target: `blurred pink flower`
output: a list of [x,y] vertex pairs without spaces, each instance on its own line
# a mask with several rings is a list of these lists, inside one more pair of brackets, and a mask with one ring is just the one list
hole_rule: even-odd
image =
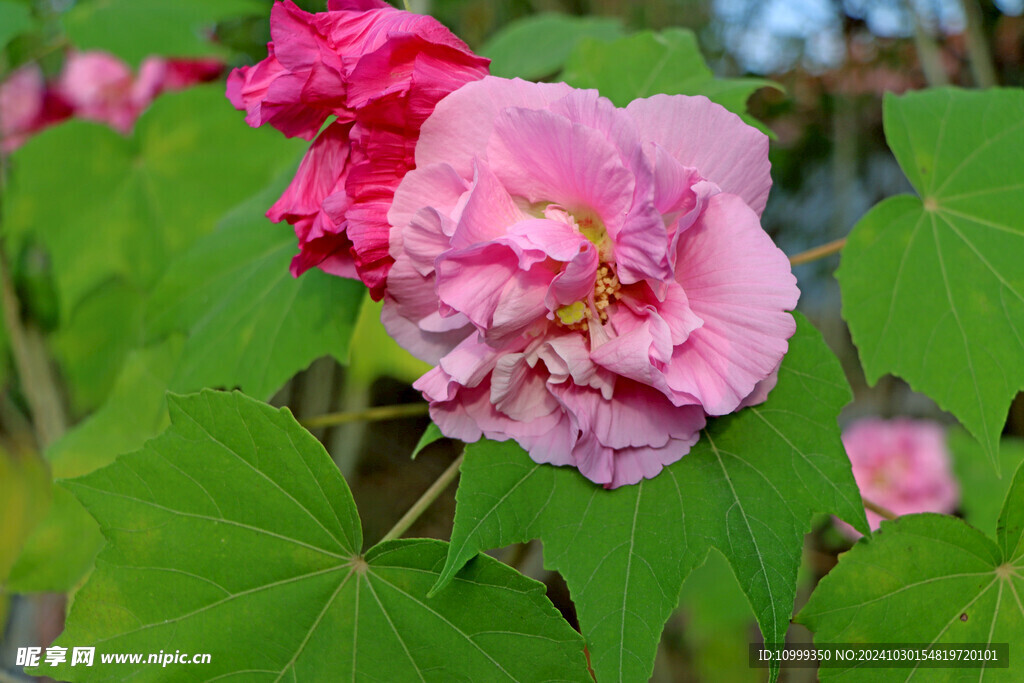
[[74,116],[107,124],[122,133],[130,132],[137,118],[162,91],[183,89],[199,82],[216,78],[224,67],[212,60],[170,60],[160,57],[148,57],[141,63],[137,76],[128,65],[112,55],[102,52],[72,52],[67,56],[62,73],[56,85],[56,91],[71,108]]
[[[952,513],[959,502],[959,487],[951,472],[951,462],[942,425],[928,421],[917,421],[903,418],[890,421],[871,418],[855,422],[844,431],[842,439],[851,462],[855,479],[864,498],[884,507],[898,515],[925,512]],[[855,541],[861,535],[851,527],[841,522],[837,525],[843,533]],[[878,529],[881,519],[880,515],[868,510],[867,517],[872,530]]]
[[401,181],[389,214],[394,265],[388,277],[383,320],[392,336],[416,356],[438,365],[414,384],[431,403],[431,416],[446,435],[467,441],[514,438],[536,461],[578,467],[586,477],[609,488],[635,483],[683,457],[697,440],[707,415],[722,415],[765,398],[796,326],[790,313],[800,296],[787,259],[759,225],[770,184],[767,137],[707,98],[658,95],[619,109],[593,91],[489,77],[462,87],[441,102],[424,125],[415,151],[416,168]]
[[[486,75],[488,60],[478,57],[434,18],[397,10],[380,0],[330,0],[327,12],[308,14],[289,1],[275,3],[271,13],[271,36],[267,58],[255,65],[234,70],[228,78],[227,96],[236,108],[246,110],[249,125],[271,124],[289,137],[316,138],[289,188],[267,213],[273,221],[285,220],[295,226],[300,252],[291,263],[294,276],[314,266],[336,275],[361,279],[379,300],[392,259],[389,254],[387,212],[399,181],[413,165],[413,151],[420,128],[438,100],[465,83]],[[320,133],[329,118],[334,120]]]
[[22,145],[29,135],[41,127],[45,109],[45,85],[42,73],[38,65],[31,63],[15,69],[0,85],[0,147],[5,152],[10,152]]

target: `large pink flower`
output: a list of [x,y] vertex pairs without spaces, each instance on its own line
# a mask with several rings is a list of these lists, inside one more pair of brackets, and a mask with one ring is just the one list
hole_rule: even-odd
[[441,102],[424,125],[416,149],[416,168],[401,181],[389,214],[394,265],[388,278],[383,319],[390,333],[412,353],[438,366],[415,383],[431,404],[431,416],[446,435],[468,441],[514,438],[536,461],[577,466],[589,479],[612,488],[652,476],[690,451],[709,415],[722,415],[765,398],[796,326],[790,313],[799,295],[788,261],[759,225],[770,184],[766,137],[705,97],[658,96],[619,109],[593,91],[577,91],[565,85],[487,78],[462,87]]
[[[951,472],[951,460],[942,426],[931,421],[863,419],[844,429],[842,440],[851,461],[854,477],[864,498],[885,507],[897,515],[925,512],[952,513],[959,502],[959,488]],[[879,527],[881,516],[868,509],[867,516],[872,531]],[[860,534],[844,523],[840,523],[839,528],[852,539],[860,538]]]
[[438,100],[465,83],[486,75],[488,60],[478,57],[434,18],[397,10],[380,0],[330,0],[328,12],[308,14],[289,1],[275,3],[271,15],[272,42],[268,46],[268,57],[254,66],[237,69],[229,76],[227,96],[237,108],[246,110],[249,125],[269,123],[287,135],[313,139],[329,119],[334,119],[320,132],[289,188],[267,213],[273,221],[286,220],[295,227],[300,249],[291,266],[296,277],[312,266],[337,275],[362,279],[379,300],[390,263],[387,214],[396,186],[413,164],[413,151],[420,128]]

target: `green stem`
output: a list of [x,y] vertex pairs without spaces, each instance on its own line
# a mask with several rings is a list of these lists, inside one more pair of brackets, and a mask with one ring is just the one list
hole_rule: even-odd
[[357,411],[332,413],[299,420],[300,424],[309,429],[326,427],[361,421],[380,421],[405,417],[425,415],[429,413],[429,405],[425,403],[413,403],[375,407]]
[[454,480],[459,475],[459,469],[464,459],[464,453],[455,460],[423,494],[382,539],[380,543],[400,538]]
[[931,87],[948,85],[949,81],[943,61],[942,51],[936,40],[928,31],[924,25],[912,2],[905,0],[906,9],[910,14],[913,22],[915,47],[927,82]]
[[412,12],[412,11],[409,0],[403,0],[403,5],[405,9],[405,11]]
[[978,88],[990,88],[997,85],[997,78],[990,50],[985,37],[983,24],[984,20],[981,8],[977,0],[963,0],[963,6],[966,22],[965,39],[973,79]]
[[795,255],[789,259],[791,265],[795,266],[821,259],[839,252],[846,244],[847,238],[843,238],[818,246]]
[[867,499],[862,498],[865,509],[869,510],[888,520],[893,520],[897,518],[897,515],[889,509],[882,506]]

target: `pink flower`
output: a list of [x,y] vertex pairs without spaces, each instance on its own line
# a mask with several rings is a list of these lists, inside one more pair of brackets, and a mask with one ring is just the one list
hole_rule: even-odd
[[[863,419],[851,425],[844,431],[842,439],[851,462],[855,479],[864,498],[888,509],[897,515],[926,512],[949,513],[954,511],[959,501],[959,488],[951,472],[951,462],[943,427],[930,421]],[[868,509],[867,516],[872,531],[879,527],[881,517]],[[860,534],[844,523],[838,523],[840,530],[851,539],[859,538]]]
[[223,69],[222,63],[216,60],[167,59],[155,56],[147,58],[141,63],[137,76],[128,65],[112,55],[98,51],[69,53],[55,91],[71,109],[74,116],[107,124],[125,135],[130,131],[139,116],[160,93],[171,90],[180,90],[200,82],[215,79]]
[[237,69],[228,77],[227,96],[235,107],[247,111],[246,121],[254,127],[269,123],[287,135],[313,139],[329,119],[334,118],[314,142],[289,188],[267,213],[273,221],[286,220],[295,227],[300,249],[291,266],[296,277],[313,266],[341,276],[363,279],[376,299],[381,297],[390,263],[387,213],[396,187],[413,163],[413,151],[420,128],[438,100],[465,83],[486,75],[488,61],[475,55],[435,19],[397,10],[379,0],[330,0],[328,12],[308,14],[289,1],[275,3],[271,15],[272,42],[268,46],[268,57],[254,66]]
[[142,68],[138,81],[129,66],[112,55],[101,52],[72,52],[68,56],[56,87],[57,92],[73,109],[75,116],[104,123],[123,133],[128,133],[142,110],[151,102],[159,87],[158,75],[152,66]]
[[690,451],[709,415],[722,415],[765,398],[796,326],[790,313],[800,295],[787,260],[758,222],[771,184],[766,137],[706,98],[658,95],[619,109],[593,91],[577,91],[566,85],[487,78],[464,86],[439,103],[423,127],[415,154],[416,168],[403,178],[390,211],[392,268],[388,277],[383,319],[390,333],[416,356],[438,365],[414,384],[430,402],[432,418],[446,435],[467,441],[514,438],[538,462],[576,466],[587,478],[611,488],[652,477]]
[[30,134],[39,128],[38,123],[43,114],[44,108],[45,85],[42,73],[38,65],[31,63],[14,70],[0,85],[0,149],[7,153],[21,146]]

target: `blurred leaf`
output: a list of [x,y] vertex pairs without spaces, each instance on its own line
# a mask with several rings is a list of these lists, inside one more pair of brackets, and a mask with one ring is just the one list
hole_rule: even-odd
[[[842,555],[837,566],[823,579],[797,619],[815,632],[816,643],[1011,643],[1011,649],[1024,642],[1024,611],[1020,598],[1024,591],[1024,546],[1020,543],[1024,511],[1024,467],[1018,471],[1004,504],[998,532],[998,544],[957,518],[933,514],[910,515],[882,522],[880,530]],[[891,669],[821,668],[818,673],[823,679],[842,676],[844,681],[906,681],[913,675],[915,680],[1020,680],[1024,665],[1011,654],[1010,669]]]
[[748,645],[754,618],[750,605],[726,560],[721,553],[713,549],[707,556],[704,564],[695,568],[685,580],[680,597],[680,603],[686,618],[683,636],[693,655],[693,663],[700,680],[760,681],[764,672],[748,666]]
[[261,188],[294,158],[304,143],[285,139],[274,131],[251,131],[223,96],[223,85],[210,85],[160,97],[138,121],[133,136],[126,138],[101,125],[76,120],[41,132],[15,153],[12,161],[17,170],[13,180],[5,230],[20,234],[35,231],[51,255],[64,322],[81,300],[109,278],[120,277],[129,285],[146,292],[159,278],[170,258],[213,229],[221,214]]
[[[111,463],[117,454],[141,448],[146,441],[159,433],[167,423],[165,395],[171,374],[177,363],[183,345],[180,338],[172,338],[157,346],[131,352],[108,399],[101,408],[54,443],[47,452],[55,478],[78,476]],[[95,522],[69,492],[58,485],[54,490],[54,501],[43,522],[26,544],[13,573],[12,586],[20,591],[68,591],[81,579],[92,565],[93,559],[102,544],[102,537]]]
[[66,324],[58,328],[50,337],[53,352],[60,365],[69,390],[73,412],[81,413],[100,405],[110,391],[129,352],[141,343],[141,330],[144,296],[138,289],[118,278],[107,281],[84,298],[71,314]]
[[967,91],[939,89],[885,97],[884,120],[887,142],[920,198],[904,195],[883,200],[856,224],[844,249],[838,276],[842,292],[843,312],[870,384],[888,372],[898,375],[954,415],[977,438],[991,461],[998,467],[999,440],[1011,400],[1024,386],[1024,184],[1024,90]]
[[368,295],[363,297],[362,305],[350,345],[351,359],[346,381],[367,386],[381,376],[387,376],[410,384],[431,369],[430,365],[416,358],[396,343],[388,334],[380,320],[383,302],[374,302]]
[[431,422],[426,429],[420,438],[411,455],[411,459],[415,459],[423,449],[436,442],[445,438],[440,429],[435,423]]
[[996,521],[1003,501],[1012,481],[1012,475],[1024,461],[1024,440],[1004,438],[1000,446],[1000,464],[999,473],[994,471],[979,443],[964,430],[950,430],[947,437],[956,475],[961,485],[961,499],[959,510],[967,522],[992,538],[996,531]]
[[[481,558],[456,582],[447,600],[426,601],[425,596],[443,561],[448,544],[431,540],[402,540],[376,546],[363,556],[360,521],[348,487],[320,443],[302,429],[286,409],[277,410],[241,395],[206,391],[198,395],[170,398],[171,427],[142,450],[123,457],[104,469],[66,483],[99,521],[108,541],[87,584],[79,591],[58,644],[96,643],[101,651],[180,651],[212,653],[212,661],[193,671],[204,679],[235,677],[251,680],[329,680],[337,678],[403,680],[589,680],[580,639],[546,599],[542,585],[489,558]],[[162,681],[169,672],[153,666],[101,665],[98,655],[94,668],[49,667],[35,671],[68,680],[90,680],[103,676]],[[269,646],[267,624],[273,624],[273,646]]]
[[188,334],[179,366],[171,381],[171,390],[188,392],[207,387],[237,387],[254,396],[268,400],[286,380],[320,356],[330,354],[343,363],[347,361],[348,347],[365,288],[360,282],[332,276],[315,268],[296,279],[289,273],[289,262],[296,249],[294,233],[289,226],[272,224],[262,215],[270,203],[262,192],[231,213],[216,232],[204,238],[173,262],[153,293],[147,309],[147,338],[154,340],[178,331]]
[[95,522],[71,493],[55,483],[52,487],[52,502],[46,514],[28,538],[11,571],[8,589],[15,593],[38,592],[67,592],[77,584],[92,565],[97,552],[102,545],[102,537]]
[[[0,50],[14,37],[30,29],[33,25],[31,13],[28,7],[21,3],[8,0],[0,0]],[[0,74],[0,79],[4,75]]]
[[78,2],[63,18],[65,29],[72,43],[80,49],[98,49],[113,53],[134,66],[150,55],[162,55],[180,57],[224,54],[212,40],[212,27],[220,20],[245,15],[265,13],[267,5],[256,0],[149,0],[95,0],[91,2]]
[[569,587],[599,680],[644,680],[649,679],[661,628],[677,603],[682,582],[713,546],[725,555],[752,605],[766,641],[783,641],[792,611],[804,539],[815,511],[833,511],[862,530],[868,530],[863,508],[839,434],[836,416],[851,396],[841,368],[817,331],[798,314],[798,328],[779,372],[779,382],[766,403],[712,421],[690,453],[651,480],[609,491],[599,488],[572,469],[536,464],[516,444],[485,441],[469,446],[462,469],[450,553],[437,588],[441,588],[477,552],[539,537],[544,543],[545,565],[561,572]]
[[0,526],[0,594],[3,594],[7,580],[15,561],[28,537],[42,519],[50,505],[50,474],[43,460],[33,454],[15,455],[0,450],[0,518],[3,522]]
[[704,95],[742,117],[744,121],[770,134],[762,124],[746,114],[746,101],[753,92],[764,87],[780,88],[776,83],[762,79],[716,79],[704,61],[693,33],[689,30],[673,28],[658,33],[643,31],[609,43],[588,40],[581,40],[569,58],[561,78],[577,88],[595,88],[619,107],[623,107],[633,100],[661,93],[669,94]]
[[490,71],[491,75],[507,78],[519,77],[530,81],[554,75],[562,68],[573,49],[581,39],[590,38],[601,41],[610,41],[620,37],[623,33],[621,22],[615,18],[574,16],[548,12],[534,15],[510,22],[495,34],[480,50],[480,54],[491,59]]

